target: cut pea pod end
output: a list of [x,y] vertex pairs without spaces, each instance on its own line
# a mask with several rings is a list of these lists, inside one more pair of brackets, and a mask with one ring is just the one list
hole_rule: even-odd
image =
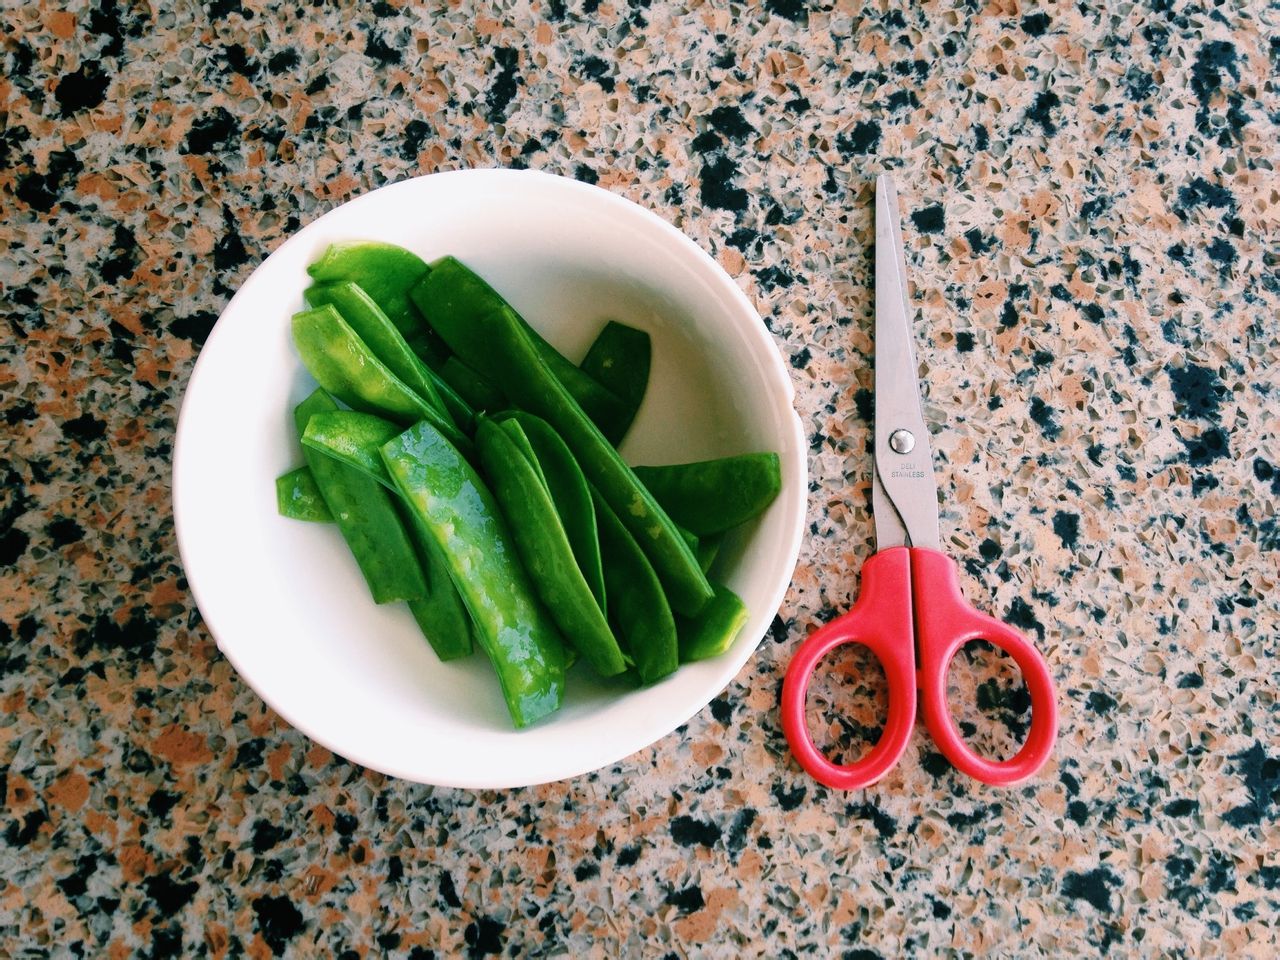
[[323,453],[353,467],[397,493],[379,453],[381,446],[402,432],[401,427],[378,416],[354,411],[337,410],[311,415],[301,438],[303,446]]
[[719,656],[728,650],[736,637],[749,618],[749,612],[741,599],[726,587],[713,583],[714,597],[694,618],[676,617],[680,663],[687,663]]
[[284,517],[297,520],[313,522],[332,523],[334,519],[322,496],[309,467],[302,466],[277,477],[276,484],[278,513]]

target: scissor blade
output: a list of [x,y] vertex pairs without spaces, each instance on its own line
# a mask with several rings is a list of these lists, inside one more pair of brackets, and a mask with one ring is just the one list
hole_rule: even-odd
[[[875,378],[874,449],[875,469],[883,497],[873,496],[874,520],[878,549],[906,545],[939,549],[937,490],[933,474],[931,448],[919,394],[918,373],[906,297],[905,259],[900,231],[896,191],[889,175],[880,175],[876,184],[875,319]],[[893,509],[883,510],[878,499],[887,499]]]

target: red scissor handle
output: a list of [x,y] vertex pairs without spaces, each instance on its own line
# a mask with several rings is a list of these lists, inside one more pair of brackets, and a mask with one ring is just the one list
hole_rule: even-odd
[[[911,575],[917,644],[919,652],[918,678],[924,723],[941,752],[957,769],[982,782],[994,785],[1014,785],[1034,775],[1048,758],[1057,735],[1057,709],[1053,683],[1044,657],[1017,630],[972,608],[962,597],[956,564],[944,554],[924,548],[911,548]],[[1006,651],[1018,665],[1031,699],[1031,725],[1026,741],[1015,756],[1005,761],[990,760],[975,753],[964,741],[952,717],[947,697],[947,678],[953,658],[964,644],[981,638]]]
[[[847,790],[868,787],[886,774],[902,755],[914,724],[916,708],[910,556],[908,548],[898,547],[876,553],[863,563],[860,594],[852,609],[816,631],[798,649],[785,676],[782,697],[782,725],[793,754],[811,776],[830,787]],[[808,686],[817,666],[830,651],[845,643],[861,643],[878,657],[886,677],[889,697],[888,715],[881,737],[868,754],[852,765],[833,764],[812,741],[805,716]]]

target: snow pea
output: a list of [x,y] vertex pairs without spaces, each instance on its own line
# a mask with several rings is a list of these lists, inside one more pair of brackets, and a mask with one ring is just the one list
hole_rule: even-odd
[[[352,553],[377,603],[422,599],[428,595],[428,585],[408,536],[391,497],[377,482],[363,475],[357,470],[304,446],[303,452],[316,484]],[[301,437],[312,415],[338,410],[337,405],[323,389],[318,389],[295,408],[295,427]]]
[[564,441],[545,420],[523,411],[510,411],[500,416],[499,421],[513,420],[520,425],[542,471],[549,491],[573,550],[574,557],[601,610],[607,614],[606,596],[595,511],[591,500],[590,489],[580,467]]
[[477,425],[476,442],[480,458],[498,504],[510,526],[514,541],[538,595],[563,635],[601,676],[613,676],[626,670],[622,652],[596,600],[577,565],[564,528],[526,439],[524,450],[512,434],[523,435],[518,423],[510,419],[501,425],[483,416]]
[[453,423],[452,418],[436,388],[429,369],[411,349],[399,331],[366,292],[353,282],[313,285],[303,292],[306,301],[313,308],[331,304],[354,332],[391,373]]
[[758,515],[769,506],[781,489],[780,459],[775,452],[745,454],[711,460],[665,466],[641,466],[634,468],[635,474],[675,522],[700,536],[724,532]]
[[463,432],[469,436],[474,433],[475,421],[475,411],[470,403],[457,391],[436,371],[427,366],[426,371],[434,385],[453,421]]
[[325,503],[309,467],[303,466],[290,471],[277,478],[276,483],[278,513],[282,516],[292,519],[315,522],[333,522],[333,517]]
[[[410,608],[420,628],[442,661],[468,655],[472,649],[470,623],[464,606],[450,577],[449,566],[438,545],[415,513],[406,509],[403,513],[408,531],[416,547],[428,590],[424,598],[410,602]],[[400,501],[400,492],[391,478],[381,457],[380,447],[400,434],[403,428],[381,418],[361,412],[336,410],[312,414],[302,437],[303,447],[318,451],[352,467],[391,490]]]
[[728,650],[737,634],[745,624],[749,616],[746,606],[739,597],[723,585],[713,583],[714,597],[694,618],[676,617],[676,624],[680,663],[686,663],[718,656]]
[[423,320],[421,325],[418,329],[404,333],[406,341],[415,354],[421,360],[432,370],[439,370],[449,355],[448,349],[430,327]]
[[505,432],[509,440],[516,446],[523,457],[527,460],[543,490],[550,496],[550,492],[544,472],[527,436],[519,423],[509,419],[495,422],[497,427]]
[[592,494],[598,519],[605,579],[610,598],[611,620],[643,683],[653,683],[675,671],[678,666],[678,639],[672,611],[657,575],[637,542],[598,490],[593,487]]
[[402,432],[403,428],[381,417],[356,411],[336,410],[312,415],[301,438],[302,446],[317,450],[355,468],[398,494],[398,490],[387,472],[379,452],[382,445]]
[[499,411],[508,405],[506,399],[501,391],[455,357],[450,355],[440,368],[439,375],[446,382],[476,410],[491,412]]
[[707,535],[699,538],[695,553],[700,567],[704,574],[708,574],[718,555],[723,544],[723,535]]
[[460,314],[445,311],[437,330],[462,361],[478,368],[487,378],[498,381],[514,404],[546,420],[560,435],[575,456],[589,482],[595,485],[637,540],[662,581],[672,607],[692,616],[713,593],[693,554],[666,513],[535,350],[517,315],[507,306],[489,313],[460,319]]
[[382,446],[380,455],[409,508],[418,516],[448,559],[451,575],[472,617],[476,638],[492,662],[514,725],[520,729],[558,709],[563,697],[566,654],[561,636],[538,600],[517,555],[511,533],[485,483],[439,429],[424,420]]
[[582,370],[624,402],[626,408],[625,415],[620,414],[617,426],[619,440],[624,437],[635,417],[646,393],[651,363],[651,341],[648,333],[615,321],[609,321],[598,335],[580,364]]
[[419,628],[441,661],[447,661],[471,655],[473,648],[472,623],[465,604],[452,579],[449,562],[442,549],[418,514],[406,506],[402,511],[412,538],[417,548],[422,568],[428,583],[428,595],[421,599],[409,601],[408,606]]
[[321,386],[354,408],[381,415],[405,424],[421,420],[432,422],[456,444],[470,446],[466,438],[431,405],[391,372],[373,353],[330,303],[321,307],[295,314],[292,320],[293,339],[305,366]]
[[314,281],[322,284],[350,281],[359,285],[402,334],[408,335],[423,328],[422,320],[409,298],[408,291],[430,271],[428,265],[414,253],[396,245],[380,242],[356,241],[333,244],[306,269]]
[[[619,442],[629,420],[627,405],[564,357],[548,343],[494,290],[480,277],[454,257],[445,257],[432,263],[429,273],[410,290],[410,297],[431,326],[453,350],[458,353],[441,327],[475,324],[483,316],[502,308],[508,309],[529,338],[537,354],[583,409],[613,443]],[[464,354],[459,358],[484,376],[485,368]],[[497,377],[505,393],[505,380]]]

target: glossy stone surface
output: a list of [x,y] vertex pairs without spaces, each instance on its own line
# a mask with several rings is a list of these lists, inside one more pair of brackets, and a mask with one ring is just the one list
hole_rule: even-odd
[[[546,2],[476,17],[456,3],[437,16],[399,2],[319,7],[224,0],[197,6],[90,2],[15,6],[3,52],[0,277],[7,334],[0,405],[5,417],[2,555],[0,940],[18,955],[253,955],[669,955],[894,957],[904,955],[1276,955],[1278,948],[1277,720],[1280,313],[1274,12],[1262,4],[922,4],[909,11],[773,0],[728,12],[699,5]],[[274,717],[220,658],[184,586],[168,502],[177,406],[199,347],[236,285],[295,228],[354,195],[407,175],[484,165],[527,166],[597,182],[658,212],[711,251],[755,301],[790,363],[811,445],[811,528],[790,593],[761,649],[731,686],[685,728],[614,767],[571,782],[498,794],[409,786],[346,764]],[[943,500],[943,546],[962,561],[968,598],[1028,631],[1048,657],[1062,696],[1060,745],[1040,780],[1012,790],[985,789],[949,770],[919,727],[901,766],[871,792],[838,796],[810,782],[786,753],[776,702],[789,653],[806,633],[848,606],[869,549],[872,177],[886,167],[898,177],[917,338]],[[1009,750],[1026,725],[1018,687],[996,659],[976,654],[956,694],[992,749]],[[836,739],[872,732],[878,721],[865,661],[850,659],[825,690],[846,704]]]

